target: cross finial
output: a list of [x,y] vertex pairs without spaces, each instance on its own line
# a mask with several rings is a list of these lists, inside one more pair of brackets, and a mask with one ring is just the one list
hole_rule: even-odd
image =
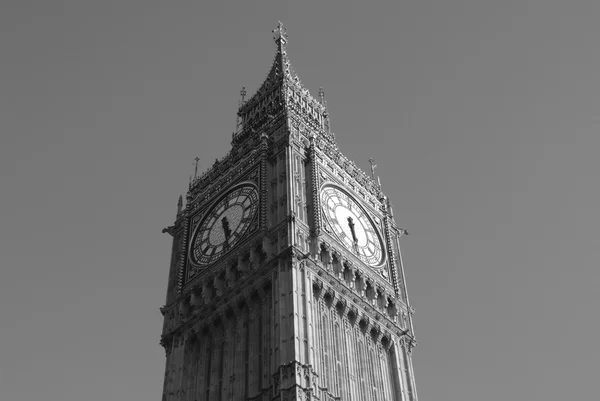
[[286,29],[281,22],[282,21],[278,21],[278,24],[276,28],[272,31],[274,35],[274,41],[278,44],[285,44],[287,41],[287,31]]
[[198,178],[197,177],[198,167],[199,157],[195,157],[195,168],[194,179]]
[[371,166],[371,176],[374,180],[375,176],[375,168],[377,168],[377,166],[378,165],[374,164],[374,159],[370,157],[369,162]]
[[247,93],[245,87],[243,86],[240,92],[241,98],[241,102],[243,103],[245,99],[245,97]]

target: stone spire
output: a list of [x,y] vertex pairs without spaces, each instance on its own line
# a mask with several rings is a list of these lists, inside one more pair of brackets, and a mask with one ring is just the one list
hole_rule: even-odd
[[[272,30],[277,49],[271,68],[266,78],[254,95],[250,96],[247,101],[242,101],[237,114],[242,118],[242,124],[244,119],[244,115],[254,107],[261,100],[263,96],[271,92],[274,87],[280,84],[287,78],[299,82],[296,74],[292,72],[291,66],[287,56],[286,47],[288,40],[286,29],[280,21],[276,28]],[[244,95],[246,94],[244,88]]]
[[294,70],[287,55],[287,46],[289,41],[286,28],[279,21],[277,27],[272,30],[274,41],[276,45],[276,53],[269,72],[266,78],[255,93],[240,103],[237,115],[237,127],[232,136],[232,146],[236,147],[267,124],[281,112],[291,113],[308,125],[317,130],[321,130],[331,143],[335,143],[334,137],[330,130],[329,116],[324,98],[324,93],[320,90],[319,97],[315,98],[311,95],[308,89],[304,87]]

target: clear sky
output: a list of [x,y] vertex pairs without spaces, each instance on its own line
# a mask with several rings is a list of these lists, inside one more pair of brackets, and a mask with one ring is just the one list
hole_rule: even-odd
[[8,401],[141,401],[161,399],[165,354],[159,343],[172,238],[160,231],[174,221],[178,195],[185,192],[196,155],[203,171],[228,151],[241,85],[252,94],[267,75],[275,50],[271,32],[279,19],[289,28],[289,55],[297,73],[314,95],[323,85],[334,131],[342,151],[367,171],[369,157],[375,158],[384,189],[394,203],[397,222],[411,233],[402,244],[418,344],[413,356],[420,400],[474,401],[595,399],[599,374],[600,228],[600,3],[596,0],[502,0],[313,1],[2,0],[0,14],[0,399]]

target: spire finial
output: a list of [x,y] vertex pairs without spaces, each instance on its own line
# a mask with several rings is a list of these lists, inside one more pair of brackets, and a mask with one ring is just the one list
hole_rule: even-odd
[[275,42],[277,43],[278,47],[280,47],[286,44],[287,42],[287,31],[281,21],[278,21],[278,24],[276,28],[272,31],[274,35],[273,37]]
[[324,105],[324,94],[323,87],[320,87],[319,90],[318,94],[319,96],[319,100],[322,105]]
[[177,208],[177,216],[179,216],[181,214],[183,206],[183,199],[181,194],[178,199]]
[[370,157],[369,162],[371,166],[371,176],[374,180],[375,178],[375,168],[377,168],[377,166],[378,165],[374,164],[374,159]]
[[194,179],[196,179],[197,178],[198,168],[199,157],[195,157],[195,168]]
[[[240,93],[241,99],[238,104],[238,109],[242,107],[244,105],[245,99],[246,94],[247,94],[245,86],[242,86]],[[240,127],[240,115],[239,112],[236,118],[236,132],[232,134],[232,141],[235,136],[235,134],[239,131]]]

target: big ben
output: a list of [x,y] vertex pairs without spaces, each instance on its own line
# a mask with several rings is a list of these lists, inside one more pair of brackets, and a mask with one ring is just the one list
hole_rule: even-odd
[[329,116],[322,92],[315,99],[301,83],[287,56],[287,33],[281,23],[273,32],[277,50],[271,69],[256,93],[241,103],[237,113],[238,129],[232,135],[230,151],[190,183],[185,198],[179,198],[175,223],[166,230],[173,238],[166,302],[161,309],[164,319],[161,342],[167,354],[162,401],[269,401],[316,400],[369,401],[374,400],[417,401],[411,355],[415,341],[399,242],[405,231],[396,225],[391,205],[374,174],[367,174],[341,153],[330,129]]

